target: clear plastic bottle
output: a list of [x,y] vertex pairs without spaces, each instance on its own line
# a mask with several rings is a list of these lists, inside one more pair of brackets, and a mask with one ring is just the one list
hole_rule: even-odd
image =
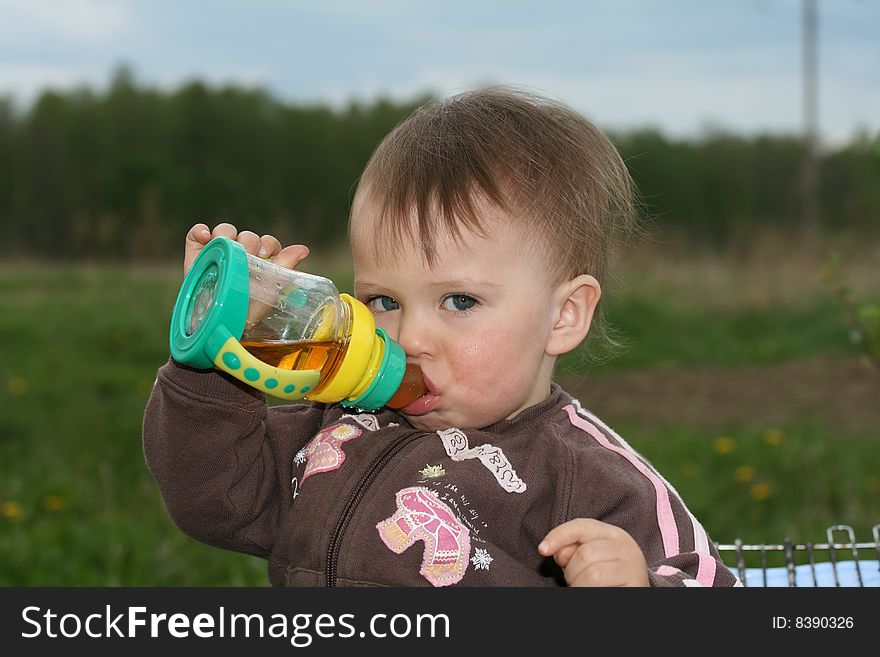
[[338,402],[369,411],[385,405],[400,409],[428,392],[417,364],[407,364],[404,350],[376,325],[371,312],[360,302],[346,294],[340,294],[330,279],[285,268],[248,254],[239,243],[219,236],[207,244],[193,263],[181,287],[173,313],[170,332],[171,355],[175,360],[201,369],[215,367],[268,394],[290,400],[305,398],[321,402]]

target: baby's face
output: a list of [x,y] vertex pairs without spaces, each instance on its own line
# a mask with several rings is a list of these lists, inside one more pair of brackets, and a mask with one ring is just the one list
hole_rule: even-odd
[[438,240],[436,267],[428,268],[416,244],[377,260],[368,237],[375,206],[363,200],[353,207],[351,231],[355,278],[355,295],[371,309],[378,325],[403,346],[408,361],[419,364],[432,393],[401,411],[414,426],[432,430],[450,427],[481,428],[510,417],[547,397],[555,358],[545,353],[545,346],[557,313],[555,300],[532,242],[526,241],[498,209],[488,209],[488,238],[467,232],[459,245],[449,237]]

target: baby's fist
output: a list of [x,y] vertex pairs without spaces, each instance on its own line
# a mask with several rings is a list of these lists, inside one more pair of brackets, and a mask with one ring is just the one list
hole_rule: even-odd
[[565,581],[570,586],[608,587],[631,586],[649,586],[646,561],[640,548],[633,538],[623,529],[594,519],[573,519],[558,526],[548,533],[538,547],[540,554],[552,557],[563,570]]

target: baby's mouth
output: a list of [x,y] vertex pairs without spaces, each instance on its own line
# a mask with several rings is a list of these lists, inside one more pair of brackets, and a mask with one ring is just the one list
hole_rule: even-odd
[[427,393],[410,404],[400,410],[401,413],[411,416],[419,416],[424,415],[432,411],[439,402],[441,396]]
[[428,391],[427,393],[418,398],[407,406],[400,409],[401,413],[412,416],[419,416],[424,415],[432,411],[439,402],[441,396],[429,378],[423,374],[423,378]]

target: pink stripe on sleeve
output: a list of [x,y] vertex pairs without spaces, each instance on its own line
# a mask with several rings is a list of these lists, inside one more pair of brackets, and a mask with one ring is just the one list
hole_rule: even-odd
[[631,452],[613,444],[592,424],[576,413],[573,405],[567,405],[565,409],[573,425],[589,434],[603,447],[620,455],[632,464],[653,485],[656,495],[656,512],[666,557],[672,556],[679,553],[679,534],[671,506],[667,489],[659,477],[652,471]]
[[711,555],[700,552],[698,552],[699,564],[696,580],[706,587],[713,587],[717,565],[715,560]]
[[701,553],[694,553],[698,558],[699,563],[697,575],[695,579],[690,579],[687,573],[677,568],[665,564],[658,567],[655,572],[660,576],[668,576],[680,574],[692,581],[694,586],[698,585],[706,587],[713,587],[716,570],[716,562],[710,555]]
[[677,574],[685,574],[678,569],[674,567],[667,565],[661,565],[656,571],[657,575],[665,577]]

